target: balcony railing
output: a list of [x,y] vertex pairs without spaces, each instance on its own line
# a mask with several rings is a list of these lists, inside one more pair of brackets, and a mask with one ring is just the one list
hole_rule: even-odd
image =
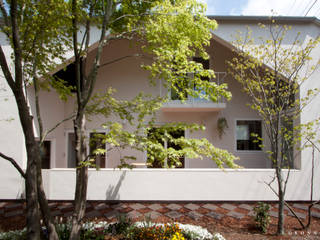
[[[181,101],[177,95],[170,88],[169,90],[165,89],[161,89],[161,86],[160,89],[160,95],[163,96],[165,95],[163,94],[167,94],[169,101],[163,105],[162,110],[162,111],[171,112],[196,111],[194,112],[203,111],[219,111],[225,108],[226,106],[226,102],[224,98],[220,96],[218,96],[218,100],[215,102],[205,99],[199,97],[197,98],[191,96],[187,96],[187,100]],[[226,76],[226,72],[215,72],[216,78],[209,80],[215,82],[219,85],[223,83]],[[188,75],[191,77],[193,76]],[[202,90],[197,90],[200,91]]]

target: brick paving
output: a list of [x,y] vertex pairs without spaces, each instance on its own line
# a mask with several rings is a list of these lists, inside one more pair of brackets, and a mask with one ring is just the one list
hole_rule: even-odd
[[[167,219],[177,221],[181,218],[188,218],[194,220],[199,220],[203,218],[210,218],[218,220],[228,217],[238,220],[244,218],[252,217],[254,214],[253,209],[256,203],[222,202],[121,202],[115,203],[104,201],[87,201],[86,216],[88,218],[103,217],[110,221],[115,220],[119,214],[126,214],[134,220],[139,220],[148,217],[155,221],[159,219]],[[0,201],[0,221],[6,221],[6,219],[17,217],[24,217],[25,211],[25,203],[20,200],[15,201]],[[68,217],[72,215],[73,207],[72,202],[64,202],[58,201],[56,202],[50,202],[49,206],[52,212],[53,216],[62,217]],[[308,203],[290,203],[291,206],[299,217],[303,219],[307,218],[307,213]],[[320,205],[316,205],[312,210],[312,218],[320,218]],[[271,203],[272,207],[269,213],[271,217],[277,218],[277,203]],[[293,214],[289,211],[285,211],[285,215],[291,217]]]

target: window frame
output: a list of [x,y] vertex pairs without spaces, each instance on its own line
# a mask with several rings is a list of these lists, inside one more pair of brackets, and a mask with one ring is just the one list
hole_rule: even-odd
[[[90,149],[90,143],[89,145],[90,139],[90,134],[95,132],[98,133],[103,133],[107,134],[107,133],[106,129],[90,129],[85,131],[86,139],[85,144],[86,142],[87,151],[87,155],[89,155]],[[65,131],[65,156],[66,168],[70,168],[68,167],[69,149],[69,135],[70,133],[74,133],[74,130],[68,129],[66,130]],[[108,166],[107,165],[107,152],[105,154],[105,166]],[[107,151],[107,142],[105,145],[105,150]],[[104,167],[106,168],[108,167]]]
[[[263,140],[263,126],[262,122],[263,122],[261,118],[236,118],[234,121],[234,151],[238,153],[262,153],[263,151],[263,147],[259,150],[238,150],[237,147],[237,122],[240,121],[260,121],[261,125],[261,136],[260,136]],[[263,141],[261,141],[262,146],[263,144]]]

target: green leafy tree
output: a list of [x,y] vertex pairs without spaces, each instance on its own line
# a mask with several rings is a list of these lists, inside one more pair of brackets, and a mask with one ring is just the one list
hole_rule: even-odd
[[[310,131],[316,120],[303,124],[299,122],[299,117],[303,109],[312,99],[318,93],[318,89],[308,89],[306,96],[299,96],[301,85],[306,82],[318,64],[318,58],[312,61],[311,54],[312,50],[317,46],[319,39],[311,39],[305,44],[301,41],[300,34],[295,37],[289,45],[283,41],[288,40],[288,32],[291,28],[284,25],[278,26],[275,21],[271,18],[269,26],[261,25],[259,26],[269,33],[270,39],[259,39],[259,43],[255,42],[251,35],[251,30],[248,30],[245,37],[239,36],[235,44],[236,47],[235,52],[236,56],[229,63],[229,71],[237,81],[241,83],[243,89],[251,98],[250,107],[257,111],[263,121],[268,142],[271,148],[267,151],[275,171],[275,178],[277,182],[277,190],[272,189],[279,198],[278,226],[277,233],[284,234],[283,223],[283,212],[286,189],[290,174],[290,169],[294,167],[294,160],[296,155],[294,149],[300,148],[301,149],[304,145],[302,137]],[[289,169],[285,173],[283,169]],[[267,184],[271,187],[271,183]],[[262,136],[255,136],[259,138]]]
[[[156,111],[166,99],[156,98],[142,93],[129,101],[121,101],[112,97],[113,89],[107,89],[106,93],[93,94],[99,68],[122,59],[117,59],[107,63],[101,63],[102,50],[109,42],[124,39],[137,41],[144,52],[153,59],[152,64],[142,66],[151,73],[150,84],[154,84],[154,79],[163,79],[165,87],[174,89],[183,101],[187,95],[216,101],[220,95],[230,99],[231,94],[226,89],[226,85],[218,85],[213,82],[202,81],[201,77],[214,78],[213,70],[204,70],[202,65],[190,60],[195,56],[199,56],[205,59],[209,57],[204,48],[210,44],[211,32],[217,26],[216,22],[205,17],[205,6],[194,0],[160,1],[116,1],[112,0],[98,1],[53,1],[14,0],[10,1],[0,1],[0,8],[3,19],[0,26],[13,50],[12,58],[15,75],[9,70],[9,61],[5,56],[2,45],[0,49],[0,64],[3,72],[16,100],[27,149],[27,169],[25,173],[13,159],[1,152],[1,157],[11,162],[26,179],[27,221],[27,231],[28,239],[40,239],[40,209],[51,239],[57,239],[57,234],[53,225],[42,184],[40,151],[41,145],[46,136],[64,121],[73,119],[76,139],[76,158],[77,164],[76,173],[75,208],[70,239],[79,239],[80,227],[85,212],[88,178],[88,167],[92,165],[90,160],[93,156],[88,156],[85,141],[86,119],[95,114],[101,114],[108,117],[113,114],[135,126],[135,131],[124,131],[120,123],[106,122],[103,126],[110,131],[101,140],[117,147],[130,147],[141,150],[157,148],[164,156],[179,164],[179,157],[183,155],[197,158],[203,156],[211,157],[220,168],[225,164],[230,167],[237,167],[232,161],[236,158],[227,152],[216,148],[204,139],[189,139],[181,138],[175,139],[169,134],[172,129],[189,129],[198,130],[202,127],[194,125],[174,124],[163,126],[166,140],[170,140],[181,146],[179,150],[162,148],[158,143],[150,140],[146,135],[153,125]],[[55,88],[64,101],[72,91],[62,80],[54,79],[48,74],[56,68],[57,60],[64,61],[63,53],[70,48],[74,51],[76,92],[77,107],[73,116],[63,120],[51,129],[44,129],[41,118],[39,99],[39,91],[43,88]],[[33,119],[28,106],[28,99],[24,88],[34,86],[37,123],[40,131],[40,141],[37,143],[33,129]],[[99,26],[100,35],[92,63],[87,59],[90,49],[91,28]],[[86,28],[82,39],[78,34],[80,26]],[[101,154],[106,150],[97,148],[92,154]],[[193,79],[184,77],[190,72],[195,72]],[[130,157],[123,159],[123,166],[126,166],[126,161]],[[195,84],[200,91],[194,89]],[[140,52],[134,56],[141,56]]]
[[48,230],[51,239],[58,239],[50,213],[44,192],[42,183],[41,168],[40,149],[44,129],[42,127],[39,105],[37,103],[37,118],[40,130],[40,143],[36,140],[33,128],[33,117],[29,108],[27,95],[25,93],[26,87],[33,83],[35,90],[37,100],[40,85],[41,87],[40,79],[55,68],[55,59],[61,59],[65,49],[68,46],[66,26],[67,12],[67,4],[63,1],[16,1],[0,1],[0,8],[2,20],[0,25],[1,31],[5,36],[7,43],[11,45],[13,52],[11,55],[11,59],[14,65],[14,71],[10,71],[10,60],[6,58],[2,44],[0,47],[0,63],[2,71],[16,101],[19,114],[20,121],[24,135],[27,153],[27,168],[25,174],[16,161],[3,153],[1,153],[1,157],[11,162],[18,170],[25,179],[25,184],[27,208],[27,231],[28,239],[40,239],[40,213],[38,205],[40,205],[43,218]]
[[[201,77],[214,77],[213,71],[203,69],[202,65],[190,60],[197,55],[205,59],[209,57],[205,50],[209,43],[211,36],[211,30],[215,29],[217,25],[215,21],[209,20],[205,15],[205,6],[193,0],[161,1],[123,1],[119,2],[110,0],[101,2],[72,0],[73,29],[73,46],[75,58],[75,66],[77,106],[74,125],[76,140],[76,159],[78,166],[76,170],[75,212],[72,224],[71,239],[77,239],[79,235],[80,224],[85,212],[86,195],[88,180],[88,167],[92,165],[92,161],[95,155],[103,154],[106,150],[98,147],[91,155],[87,155],[85,140],[85,128],[87,119],[96,114],[101,114],[107,119],[112,115],[127,121],[135,129],[130,131],[124,130],[122,124],[108,120],[103,126],[108,129],[107,134],[100,136],[102,143],[109,143],[112,147],[121,148],[129,147],[135,149],[142,150],[151,149],[163,156],[162,160],[170,158],[179,165],[179,157],[183,155],[197,157],[204,155],[210,157],[217,162],[218,166],[222,167],[224,163],[231,167],[237,167],[232,161],[236,158],[225,151],[215,148],[206,140],[190,140],[183,138],[176,139],[176,144],[180,146],[180,151],[172,148],[166,149],[162,145],[147,138],[148,130],[154,122],[155,112],[166,99],[156,98],[142,93],[130,101],[118,100],[113,97],[113,89],[108,89],[105,93],[93,94],[99,68],[123,59],[116,59],[107,63],[101,63],[102,49],[111,41],[124,39],[137,41],[144,53],[152,57],[153,61],[150,65],[146,65],[142,67],[150,72],[150,84],[154,84],[155,79],[163,78],[165,87],[175,89],[183,101],[187,95],[204,98],[214,101],[221,95],[229,99],[231,94],[226,91],[226,85],[218,85],[214,82],[202,81]],[[86,60],[89,53],[90,29],[97,24],[101,30],[93,63]],[[78,39],[77,33],[79,24],[85,22],[86,31],[83,39]],[[122,166],[129,166],[126,161],[134,158],[131,156],[126,156],[121,159]],[[185,77],[188,72],[196,72],[194,79]],[[199,128],[199,127],[183,125],[183,128]],[[194,85],[203,90],[201,93],[195,89]],[[144,55],[140,52],[128,57]],[[174,128],[171,124],[162,128]],[[172,138],[171,134],[166,134],[166,138]],[[175,128],[182,128],[178,123]]]

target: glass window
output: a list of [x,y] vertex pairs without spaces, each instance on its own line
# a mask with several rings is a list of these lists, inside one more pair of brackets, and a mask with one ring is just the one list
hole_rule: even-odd
[[236,127],[237,150],[261,150],[261,140],[257,139],[257,137],[251,135],[253,135],[254,134],[261,138],[262,134],[262,132],[261,121],[257,120],[237,120]]

